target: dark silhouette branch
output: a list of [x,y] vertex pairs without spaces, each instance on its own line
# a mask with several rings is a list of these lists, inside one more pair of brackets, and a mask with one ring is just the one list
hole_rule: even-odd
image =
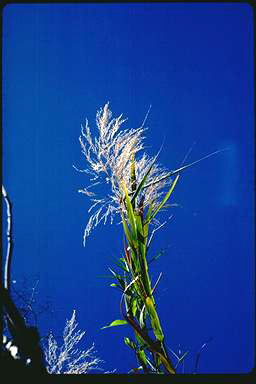
[[3,185],[2,186],[2,194],[4,199],[6,203],[7,215],[7,250],[5,263],[4,272],[4,288],[8,290],[9,292],[10,286],[11,267],[12,251],[13,247],[12,234],[12,205],[9,198]]
[[[7,289],[2,287],[0,294],[1,300],[1,304],[3,304],[8,321],[8,326],[14,342],[18,347],[21,354],[21,360],[25,368],[27,358],[31,358],[31,363],[27,370],[32,370],[38,374],[43,373],[47,373],[45,366],[44,357],[43,352],[40,346],[40,337],[38,331],[36,327],[30,327],[26,326],[25,322],[18,310],[9,293]],[[13,367],[15,367],[15,360],[13,363]]]

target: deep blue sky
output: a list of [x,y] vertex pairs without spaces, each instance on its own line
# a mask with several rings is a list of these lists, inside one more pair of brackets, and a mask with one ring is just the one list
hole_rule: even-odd
[[246,4],[188,3],[174,4],[143,3],[139,4],[86,4],[10,5],[4,8],[3,19],[3,181],[13,203],[13,228],[14,244],[13,277],[19,284],[24,277],[33,282],[39,274],[40,279],[37,289],[39,302],[51,297],[54,314],[48,321],[39,321],[42,336],[51,329],[60,336],[65,322],[76,308],[79,327],[86,331],[84,348],[94,341],[105,370],[117,369],[117,373],[126,373],[136,365],[135,358],[122,341],[129,332],[126,326],[103,330],[98,329],[119,317],[119,293],[108,285],[113,281],[105,277],[122,249],[122,228],[116,225],[98,226],[83,248],[83,231],[88,219],[89,200],[76,191],[89,183],[86,175],[76,172],[72,165],[82,168],[86,165],[79,146],[80,126],[87,116],[95,133],[95,112],[108,101],[115,117],[122,113],[129,119],[125,127],[139,127],[151,105],[146,142],[150,155],[154,155],[164,143],[159,159],[169,170],[178,167],[190,146],[197,141],[189,159],[194,160],[214,150],[229,147],[228,151],[206,160],[182,175],[172,199],[183,206],[174,210],[175,217],[155,237],[152,251],[165,247],[166,251],[151,267],[153,282],[163,270],[156,299],[167,343],[174,350],[190,350],[185,369],[191,373],[197,348],[209,337],[213,338],[200,359],[200,373],[240,373],[252,370],[254,357],[253,310],[254,257],[253,236],[254,135],[253,104],[253,26],[252,9]]

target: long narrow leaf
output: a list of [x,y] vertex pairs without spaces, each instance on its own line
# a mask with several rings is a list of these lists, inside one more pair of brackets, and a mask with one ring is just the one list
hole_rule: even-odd
[[132,238],[128,227],[126,221],[122,212],[121,211],[121,215],[124,231],[126,236],[130,247],[132,248],[135,253],[136,253],[136,245],[134,243]]
[[[132,155],[131,171],[130,180],[132,194],[136,191],[136,187],[137,187],[136,183],[136,179],[135,164],[135,159],[134,152],[133,150]],[[133,209],[135,208],[136,202],[134,198],[134,202],[133,200],[132,205]]]
[[125,193],[125,197],[127,212],[128,219],[130,226],[131,224],[132,232],[132,236],[133,240],[137,243],[137,232],[136,221],[132,205],[129,197],[127,188],[124,182],[124,181],[122,182]]
[[151,298],[149,297],[147,297],[145,301],[146,308],[150,317],[151,321],[151,326],[152,324],[153,329],[156,339],[162,342],[164,338],[164,336],[160,323],[157,313],[155,309],[154,304]]
[[151,204],[148,209],[145,220],[143,225],[144,231],[145,244],[147,245],[148,237],[148,228],[150,220],[151,213],[153,208],[153,205]]
[[131,200],[132,205],[133,203],[143,187],[152,168],[155,163],[160,152],[161,148],[160,149],[157,154],[152,161],[152,163],[149,168],[142,180],[138,186]]
[[146,185],[142,187],[144,189],[152,185],[154,185],[170,177],[180,173],[182,171],[202,161],[203,160],[208,158],[214,155],[224,151],[228,150],[228,148],[223,148],[225,149],[218,150],[211,153],[193,162],[183,166],[175,170],[170,172],[165,176],[157,180]]
[[152,220],[163,206],[169,198],[175,187],[177,182],[180,175],[178,174],[175,179],[171,186],[171,187],[166,195],[162,201],[153,213],[151,217],[150,216],[150,221]]
[[136,344],[127,337],[125,337],[124,340],[125,344],[127,345],[134,350],[136,350]]
[[123,290],[125,289],[125,283],[123,278],[121,277],[123,276],[121,276],[115,272],[110,268],[109,269],[110,271],[115,277],[118,281]]
[[127,324],[129,323],[125,320],[116,320],[114,321],[110,324],[99,329],[101,329],[110,328],[108,327],[123,325]]

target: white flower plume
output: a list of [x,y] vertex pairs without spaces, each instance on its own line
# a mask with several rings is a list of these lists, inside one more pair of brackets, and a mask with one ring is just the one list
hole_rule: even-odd
[[[137,153],[144,149],[143,142],[145,129],[144,125],[146,117],[141,127],[134,129],[129,129],[121,130],[120,128],[127,119],[122,119],[122,114],[116,118],[112,118],[112,113],[109,108],[109,102],[97,112],[96,117],[96,123],[98,130],[98,136],[93,139],[87,118],[84,126],[81,127],[81,134],[79,138],[82,151],[86,159],[88,168],[83,170],[78,169],[74,166],[77,171],[84,172],[89,175],[91,184],[78,191],[84,194],[90,198],[92,204],[88,211],[91,215],[86,226],[84,233],[84,243],[93,228],[95,227],[103,220],[106,224],[108,217],[112,225],[114,216],[123,208],[122,204],[123,190],[121,186],[122,179],[129,190],[130,182],[130,172],[132,160],[132,155],[134,152],[135,162],[136,182],[138,186],[151,165],[153,166],[147,180],[147,188],[142,190],[137,198],[139,202],[142,198],[144,202],[144,207],[152,203],[157,204],[165,186],[170,185],[171,180],[167,178],[168,172],[155,163],[153,164],[154,158],[150,158],[145,152],[140,157]],[[110,194],[98,197],[92,189],[102,184],[102,183],[110,185]]]
[[58,346],[57,342],[51,333],[49,336],[48,341],[48,346],[44,350],[48,374],[87,374],[91,369],[103,370],[97,365],[102,362],[95,354],[96,350],[94,344],[86,350],[77,349],[77,345],[84,336],[85,332],[80,330],[76,330],[78,324],[76,321],[76,312],[74,309],[71,319],[67,321],[63,333],[63,342],[62,346]]

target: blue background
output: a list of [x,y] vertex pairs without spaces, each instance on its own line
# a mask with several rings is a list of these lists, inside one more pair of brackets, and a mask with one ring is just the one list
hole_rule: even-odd
[[129,118],[126,127],[135,128],[141,124],[150,105],[152,106],[147,122],[148,129],[145,143],[150,156],[156,154],[164,139],[164,145],[159,158],[160,163],[172,170],[178,167],[192,144],[196,142],[188,161],[192,161],[215,150],[230,147],[228,151],[206,160],[183,173],[173,195],[173,201],[183,206],[172,210],[174,218],[155,235],[152,252],[164,248],[166,253],[150,266],[153,283],[162,270],[163,275],[156,292],[156,302],[168,346],[175,351],[190,351],[185,364],[185,372],[192,372],[197,349],[211,336],[212,340],[201,355],[199,373],[242,373],[250,371],[254,364],[254,298],[253,189],[254,184],[253,47],[253,10],[246,4],[141,3],[137,4],[100,4],[10,5],[4,8],[3,17],[3,182],[13,203],[13,229],[14,245],[12,277],[18,287],[25,278],[29,290],[39,278],[36,290],[37,304],[49,298],[52,310],[39,316],[38,325],[42,336],[52,329],[56,336],[61,336],[65,322],[76,308],[79,327],[87,332],[81,344],[85,349],[94,342],[104,370],[117,369],[117,373],[126,373],[136,365],[135,357],[122,339],[131,333],[127,326],[99,330],[105,325],[119,318],[119,292],[109,286],[112,280],[108,271],[122,250],[122,233],[120,225],[100,225],[93,232],[83,248],[83,232],[88,219],[89,199],[76,191],[90,183],[86,175],[75,171],[73,167],[84,168],[85,162],[78,140],[81,125],[87,116],[95,134],[95,112],[108,101],[115,117],[122,113]]

